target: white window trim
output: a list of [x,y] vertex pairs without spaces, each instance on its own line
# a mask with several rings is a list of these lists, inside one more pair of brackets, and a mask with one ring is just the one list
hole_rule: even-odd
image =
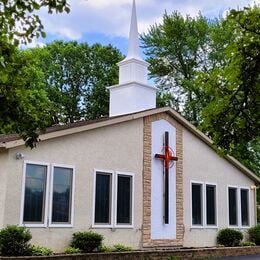
[[[237,186],[231,185],[227,185],[227,216],[228,228],[238,228],[240,225],[240,217],[239,219],[240,214],[240,210],[239,203],[240,203],[239,198],[240,197],[238,193],[239,193],[238,190],[239,192],[239,187]],[[230,225],[229,212],[229,188],[235,188],[236,190],[236,198],[237,214],[237,225]]]
[[[114,176],[114,171],[101,169],[94,169],[94,180],[93,185],[94,183],[93,190],[93,205],[92,210],[93,208],[92,217],[92,227],[95,228],[111,228],[113,227],[114,211],[114,194],[113,190]],[[95,209],[96,191],[96,179],[97,173],[99,173],[110,174],[112,179],[111,182],[111,203],[110,222],[112,223],[108,224],[96,224],[95,221]]]
[[[133,210],[134,204],[134,174],[132,173],[126,172],[122,172],[116,171],[115,185],[115,211],[114,226],[117,228],[132,228],[134,227],[133,222],[134,224],[134,208]],[[117,224],[117,192],[118,178],[117,178],[119,175],[124,176],[129,176],[132,178],[131,189],[131,224]]]
[[[241,186],[227,185],[227,215],[228,227],[231,228],[249,229],[251,222],[251,215],[250,193],[250,189],[249,187]],[[236,188],[237,200],[237,223],[239,224],[235,225],[230,225],[229,222],[229,191],[228,193],[229,188]],[[242,225],[241,206],[241,189],[248,190],[248,215],[249,225],[246,226]]]
[[[204,188],[205,196],[205,205],[204,209],[205,213],[205,227],[209,229],[211,228],[215,229],[218,228],[218,199],[217,188],[217,184],[215,183],[205,182],[205,190]],[[206,204],[207,206],[206,202],[207,204],[206,187],[209,186],[215,186],[215,218],[216,224],[214,225],[208,225],[207,222],[206,213],[207,215],[207,209]]]
[[[250,197],[250,188],[248,187],[240,186],[242,187],[239,187],[240,206],[240,228],[243,229],[248,229],[250,227],[251,223],[250,218],[251,220],[250,208],[251,210]],[[242,215],[241,200],[241,190],[247,190],[248,192],[248,223],[250,224],[246,225],[242,225]]]
[[[61,164],[54,163],[52,164],[51,165],[51,170],[50,187],[49,206],[49,227],[73,227],[74,221],[74,202],[75,184],[75,166],[71,165]],[[54,167],[58,167],[63,168],[72,169],[72,182],[71,201],[71,209],[70,215],[71,213],[71,219],[70,223],[58,223],[52,224],[52,213],[53,195],[53,185],[54,171]]]
[[[216,183],[206,182],[201,181],[197,181],[191,180],[190,183],[190,208],[191,224],[191,228],[194,229],[217,229],[218,227],[218,202],[217,185]],[[201,193],[202,199],[202,224],[200,225],[194,225],[192,222],[192,184],[200,184],[202,188],[202,195]],[[216,221],[216,225],[209,225],[207,224],[206,215],[206,185],[215,186],[215,211],[216,217],[215,215]]]
[[[191,180],[190,183],[190,203],[191,201],[190,205],[191,219],[191,228],[198,229],[204,228],[204,224],[203,226],[204,220],[204,192],[203,193],[204,189],[204,184],[203,182],[195,181]],[[192,211],[192,186],[193,184],[197,184],[201,185],[202,190],[201,194],[202,204],[202,210],[201,214],[202,218],[202,224],[198,225],[194,225],[192,219],[193,212]]]
[[[48,211],[49,191],[49,184],[48,186],[50,175],[50,164],[45,162],[24,160],[23,170],[22,189],[21,199],[20,214],[20,221],[19,225],[21,226],[30,227],[47,227],[48,217]],[[46,188],[45,193],[44,214],[44,222],[42,223],[24,223],[23,220],[24,212],[25,192],[26,172],[26,168],[27,164],[30,164],[43,166],[47,166],[46,179],[46,183],[45,188]]]
[[[114,170],[96,169],[95,167],[94,171],[93,192],[93,205],[92,210],[93,208],[92,217],[92,228],[111,228],[124,229],[128,228],[129,229],[134,228],[134,174],[129,172],[113,171]],[[95,221],[95,209],[96,189],[96,177],[97,173],[104,173],[111,174],[112,178],[111,189],[111,210],[110,215],[111,223],[109,224],[96,224]],[[127,224],[121,225],[116,223],[117,209],[117,204],[116,206],[117,200],[117,176],[119,175],[132,176],[132,195],[131,200],[132,198],[132,206],[131,204],[132,213],[131,211],[132,217],[132,223],[128,225]]]
[[[75,183],[75,166],[63,164],[53,163],[48,163],[39,161],[35,161],[25,160],[24,163],[23,168],[22,191],[21,197],[20,216],[20,221],[19,225],[22,226],[35,228],[42,227],[46,228],[47,227],[73,227],[74,223],[74,205]],[[29,164],[47,166],[46,187],[44,215],[44,222],[42,223],[35,223],[37,224],[29,223],[24,223],[23,221],[24,209],[25,191],[26,171],[26,165]],[[69,224],[51,224],[52,208],[52,194],[53,186],[52,188],[53,180],[53,170],[55,166],[58,167],[69,168],[73,170],[72,190],[71,215],[71,223]]]

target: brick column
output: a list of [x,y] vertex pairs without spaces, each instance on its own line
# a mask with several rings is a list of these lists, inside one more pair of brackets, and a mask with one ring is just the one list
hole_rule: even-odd
[[[183,134],[182,136],[183,130],[182,126],[166,113],[161,113],[149,116],[144,118],[144,147],[143,156],[144,160],[143,165],[143,193],[143,230],[142,237],[143,247],[148,247],[159,246],[163,247],[176,246],[182,246],[183,244],[184,227],[183,210]],[[162,119],[167,121],[176,128],[176,155],[178,156],[178,160],[176,163],[176,239],[151,239],[151,155],[152,146],[151,135],[151,123],[158,120],[162,120]]]

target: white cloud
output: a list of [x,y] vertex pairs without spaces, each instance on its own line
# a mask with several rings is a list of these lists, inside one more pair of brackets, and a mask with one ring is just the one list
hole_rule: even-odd
[[[41,11],[40,14],[47,33],[63,37],[72,40],[78,40],[82,38],[84,33],[97,33],[112,37],[117,36],[128,37],[132,0],[69,0],[69,4],[71,5],[71,10],[70,14],[49,15],[45,12]],[[136,0],[139,29],[139,33],[146,31],[149,26],[155,23],[161,22],[164,12],[171,13],[176,9],[184,15],[189,14],[195,17],[200,10],[203,15],[219,17],[223,15],[228,9],[246,6],[255,2],[259,2],[260,0],[202,0],[198,1],[190,0]]]

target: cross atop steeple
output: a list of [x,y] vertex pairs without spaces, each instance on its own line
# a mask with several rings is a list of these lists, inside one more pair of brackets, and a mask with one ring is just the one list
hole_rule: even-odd
[[140,58],[139,48],[138,31],[137,20],[136,9],[135,0],[133,0],[132,10],[131,19],[130,31],[129,35],[128,52],[126,59],[133,58],[141,59]]

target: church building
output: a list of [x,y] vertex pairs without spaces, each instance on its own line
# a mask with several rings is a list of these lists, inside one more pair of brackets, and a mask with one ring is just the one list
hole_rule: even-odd
[[109,116],[92,121],[82,121],[66,125],[58,125],[51,127],[40,137],[40,141],[35,149],[25,148],[24,141],[13,135],[0,136],[0,229],[11,223],[28,227],[33,235],[32,243],[51,248],[56,252],[60,252],[68,246],[74,232],[81,231],[93,231],[104,235],[104,245],[122,244],[138,249],[161,247],[203,247],[215,246],[218,231],[223,228],[232,228],[244,231],[256,224],[256,188],[260,182],[259,178],[235,159],[229,156],[220,157],[214,149],[211,140],[170,107],[156,108],[156,88],[148,84],[147,77],[149,64],[140,57],[135,2],[133,1],[128,53],[127,57],[119,63],[119,85],[108,87],[110,94],[110,105]]

